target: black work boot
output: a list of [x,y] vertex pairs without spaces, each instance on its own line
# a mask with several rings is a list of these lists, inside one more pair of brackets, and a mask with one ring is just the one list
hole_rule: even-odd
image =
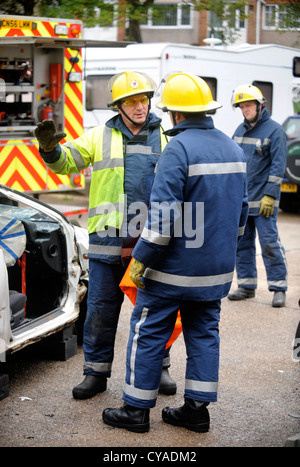
[[272,307],[285,307],[286,299],[286,295],[284,291],[275,291],[274,294],[272,302]]
[[248,298],[252,298],[255,297],[255,290],[253,289],[248,289],[241,287],[237,287],[239,288],[235,291],[229,294],[228,294],[227,298],[230,300],[235,300],[235,301],[239,300],[243,300]]
[[107,376],[98,375],[100,376],[92,375],[86,375],[83,381],[78,385],[74,387],[72,392],[75,399],[87,399],[92,397],[98,393],[105,391],[107,386]]
[[105,423],[113,427],[124,428],[130,431],[139,433],[148,432],[150,427],[149,420],[149,415],[150,409],[144,409],[131,406],[125,403],[124,406],[120,408],[112,409],[114,408],[108,408],[104,409],[102,416],[104,423]]
[[206,407],[210,402],[203,402],[187,398],[186,397],[184,405],[178,408],[171,407],[167,407],[162,410],[162,417],[165,422],[172,425],[184,427],[192,431],[197,432],[205,432],[209,431],[209,426],[210,420],[209,413]]
[[163,367],[161,375],[161,379],[159,388],[159,392],[160,394],[169,395],[173,395],[177,392],[177,387],[176,383],[171,377],[168,370],[168,367]]

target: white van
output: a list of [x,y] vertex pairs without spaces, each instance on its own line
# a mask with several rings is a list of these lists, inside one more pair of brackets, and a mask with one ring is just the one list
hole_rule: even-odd
[[[267,106],[273,119],[281,123],[290,115],[294,114],[291,96],[291,85],[293,78],[293,60],[296,56],[300,57],[300,50],[278,45],[253,45],[245,44],[241,46],[191,46],[184,44],[154,43],[128,45],[126,48],[89,48],[84,51],[84,130],[106,122],[109,117],[114,115],[113,111],[107,109],[107,82],[114,74],[127,70],[143,71],[155,80],[158,85],[166,74],[178,71],[191,72],[205,79],[210,87],[214,99],[222,103],[223,107],[214,112],[213,118],[216,127],[231,136],[237,126],[243,120],[239,109],[233,109],[231,105],[232,92],[237,85],[248,83],[253,84],[259,87],[268,101]],[[152,101],[152,107],[155,113],[163,118],[163,127],[170,128],[169,117],[155,107],[155,103],[159,98],[160,88]]]

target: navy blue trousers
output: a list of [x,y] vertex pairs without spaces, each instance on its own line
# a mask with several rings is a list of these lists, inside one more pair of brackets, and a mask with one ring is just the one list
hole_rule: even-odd
[[[124,299],[124,295],[119,286],[126,269],[120,264],[116,264],[106,263],[101,261],[89,259],[89,282],[86,319],[84,325],[83,340],[84,360],[84,374],[111,376],[112,365],[114,358],[114,350],[116,334],[122,304]],[[169,361],[170,348],[164,351],[165,366],[169,366],[168,359]]]
[[145,290],[138,290],[136,305],[132,314],[127,354],[125,387],[123,397],[125,402],[136,407],[150,408],[155,406],[159,386],[165,346],[173,330],[177,315],[178,309],[180,309],[185,344],[187,354],[184,397],[211,402],[217,401],[217,393],[219,362],[219,330],[220,300],[208,302],[192,302],[170,299],[151,295]]

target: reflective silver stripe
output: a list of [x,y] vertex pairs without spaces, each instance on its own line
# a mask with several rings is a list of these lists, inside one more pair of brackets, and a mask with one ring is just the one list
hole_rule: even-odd
[[268,285],[270,286],[283,287],[287,287],[287,281],[285,280],[281,280],[277,281],[268,281]]
[[148,312],[148,308],[143,308],[140,319],[137,323],[134,331],[135,333],[133,338],[131,351],[130,360],[130,385],[134,386],[135,372],[135,364],[136,354],[138,342],[139,332],[141,324],[146,320]]
[[235,142],[239,144],[251,144],[256,146],[259,145],[267,145],[270,143],[270,139],[269,138],[265,138],[262,142],[261,138],[259,138],[241,137],[235,136],[234,139]]
[[249,208],[259,208],[260,206],[260,201],[249,201]]
[[112,129],[106,126],[104,126],[103,131],[102,154],[102,161],[107,160],[111,158],[111,153]]
[[84,362],[83,366],[84,370],[87,369],[91,369],[97,372],[103,372],[110,371],[112,367],[112,363],[110,362],[105,362],[101,363],[97,362]]
[[[249,201],[249,208],[260,208],[260,201]],[[275,200],[274,205],[274,207],[279,207],[279,200]]]
[[66,161],[67,156],[65,151],[64,150],[62,146],[62,153],[64,157],[63,158],[62,163],[61,161],[58,165],[58,163],[54,163],[50,164],[46,163],[47,166],[51,168],[53,168],[56,170],[54,171],[59,171],[65,163]]
[[116,202],[118,203],[109,203],[101,205],[98,205],[98,206],[94,208],[90,208],[88,211],[88,218],[93,217],[97,215],[101,215],[111,213],[111,212],[123,210],[123,206],[124,207],[122,203]]
[[163,368],[169,367],[170,365],[170,356],[166,357],[163,359]]
[[242,173],[246,173],[246,162],[228,162],[226,163],[216,163],[200,164],[196,164],[189,166],[188,173],[189,176],[202,175],[208,175],[212,174],[215,175],[219,174]]
[[168,244],[170,240],[170,236],[165,236],[157,232],[153,231],[150,230],[145,227],[144,226],[141,237],[152,243],[160,245],[168,245]]
[[123,167],[123,164],[124,162],[122,158],[118,158],[110,159],[111,158],[100,161],[96,161],[93,166],[93,171],[96,171],[105,169],[109,168],[112,169],[118,167]]
[[102,153],[102,160],[98,160],[94,161],[93,168],[95,171],[104,169],[108,168],[123,167],[124,165],[124,161],[122,157],[117,158],[113,158],[111,153],[112,151],[111,146],[112,148],[112,129],[105,126],[103,129]]
[[117,246],[99,245],[95,245],[91,244],[90,243],[88,252],[91,254],[101,254],[115,256],[120,256],[122,252],[122,247]]
[[257,278],[238,278],[238,285],[257,285]]
[[183,287],[198,287],[213,286],[225,284],[233,280],[233,272],[218,275],[210,276],[184,276],[171,274],[147,268],[144,274],[145,278],[157,281],[165,284]]
[[74,147],[71,141],[70,141],[63,144],[63,147],[66,147],[70,149],[71,153],[77,167],[78,171],[82,170],[85,168],[85,164],[81,155],[79,151],[76,147]]
[[218,386],[218,382],[194,381],[196,380],[185,379],[185,389],[187,390],[191,390],[201,392],[217,392]]
[[245,230],[245,226],[241,226],[243,227],[239,227],[238,232],[238,236],[240,236],[244,234]]
[[282,178],[280,177],[275,176],[271,175],[270,175],[268,179],[268,182],[276,183],[277,184],[281,184],[282,180]]
[[150,400],[156,399],[158,394],[158,389],[154,390],[147,390],[136,388],[133,386],[126,384],[125,383],[124,392],[129,396],[131,396],[137,398],[137,399]]
[[147,146],[136,144],[127,144],[126,149],[126,153],[129,154],[134,153],[145,154],[150,155],[148,154],[153,154],[152,148],[151,146]]

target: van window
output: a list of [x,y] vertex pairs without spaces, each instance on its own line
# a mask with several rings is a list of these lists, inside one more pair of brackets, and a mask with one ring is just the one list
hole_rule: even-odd
[[[206,82],[210,89],[212,96],[213,100],[217,100],[217,80],[216,78],[201,76],[202,79]],[[217,110],[213,110],[208,112],[210,114],[215,114]]]
[[103,109],[107,109],[107,87],[109,79],[114,75],[88,75],[86,81],[86,110]]
[[273,89],[273,83],[269,82],[257,81],[253,81],[252,84],[260,89],[260,90],[267,101],[265,105],[270,115],[272,114],[272,109]]
[[294,57],[293,60],[293,76],[296,77],[300,77],[300,57]]

